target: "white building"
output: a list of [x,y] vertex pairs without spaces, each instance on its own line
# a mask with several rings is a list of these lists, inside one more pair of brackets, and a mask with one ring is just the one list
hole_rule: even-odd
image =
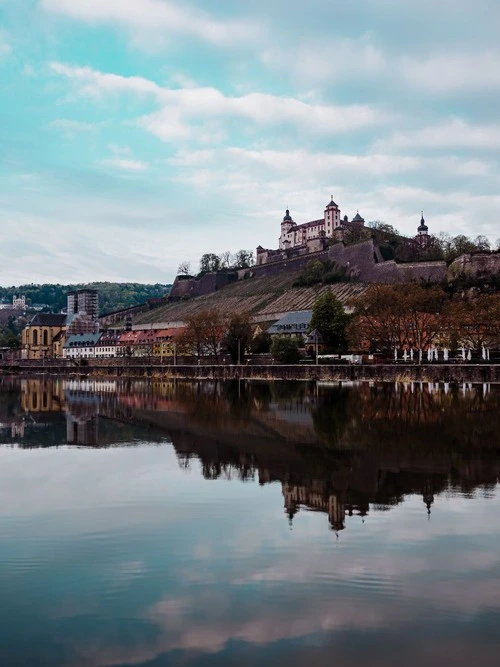
[[334,232],[344,227],[351,224],[363,226],[365,221],[358,212],[350,222],[346,216],[341,220],[340,213],[340,208],[333,200],[333,196],[324,211],[324,216],[320,219],[300,224],[296,223],[292,218],[288,208],[281,224],[281,234],[279,240],[279,250],[285,250],[292,248],[306,246],[309,241],[320,238],[333,238]]
[[26,306],[26,299],[25,295],[22,295],[18,297],[14,294],[12,305],[13,309],[21,310],[25,310]]
[[119,334],[111,334],[103,333],[100,337],[95,347],[95,358],[113,358],[117,356],[117,352],[118,344]]
[[78,334],[70,335],[64,344],[63,353],[63,359],[95,358],[95,354],[96,346],[102,334],[96,333],[92,334],[88,333]]

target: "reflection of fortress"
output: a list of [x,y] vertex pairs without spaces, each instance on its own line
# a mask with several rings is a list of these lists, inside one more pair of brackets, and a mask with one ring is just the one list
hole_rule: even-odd
[[46,446],[46,439],[30,436],[32,420],[59,420],[64,429],[50,444],[70,444],[106,447],[122,442],[171,440],[182,468],[189,468],[193,459],[199,460],[204,478],[257,479],[260,484],[280,483],[286,512],[290,522],[301,509],[325,513],[332,529],[339,531],[345,527],[345,516],[366,516],[372,508],[388,508],[402,502],[405,496],[418,493],[429,513],[435,496],[453,486],[469,493],[478,487],[489,488],[500,480],[500,427],[496,418],[500,405],[500,388],[471,386],[455,389],[434,385],[362,385],[351,388],[298,385],[179,383],[168,382],[64,381],[29,380],[21,383],[19,401],[27,417],[25,433],[17,436],[28,446]]

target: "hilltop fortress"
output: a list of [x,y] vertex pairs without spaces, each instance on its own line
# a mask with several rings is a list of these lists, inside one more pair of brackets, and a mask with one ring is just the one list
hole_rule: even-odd
[[[351,221],[346,214],[341,218],[339,206],[335,203],[332,196],[330,201],[324,209],[324,214],[322,218],[299,224],[295,223],[288,208],[281,223],[281,233],[279,239],[279,246],[277,250],[268,249],[258,246],[256,250],[256,265],[260,266],[272,262],[281,261],[300,256],[323,251],[337,242],[344,242],[345,231],[365,230],[365,221],[358,211]],[[416,238],[421,245],[425,246],[429,240],[429,231],[422,214]]]
[[[376,238],[375,230],[370,234],[371,228],[365,225],[365,221],[358,211],[350,220],[347,215],[341,216],[340,208],[332,198],[325,208],[322,218],[298,224],[287,209],[280,226],[278,249],[267,249],[259,245],[256,250],[256,265],[250,268],[204,274],[200,277],[178,276],[175,281],[168,300],[177,301],[212,294],[235,282],[251,278],[298,274],[313,260],[330,261],[339,269],[343,271],[349,280],[364,283],[394,284],[412,282],[437,283],[456,280],[462,274],[478,279],[500,273],[500,253],[475,253],[462,256],[453,261],[449,267],[445,260],[426,260],[401,262],[384,258]],[[432,241],[428,227],[422,214],[414,237],[406,239],[424,248]]]

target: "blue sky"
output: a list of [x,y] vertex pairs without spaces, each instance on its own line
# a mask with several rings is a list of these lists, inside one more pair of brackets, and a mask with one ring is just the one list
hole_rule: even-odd
[[0,284],[105,280],[171,282],[180,261],[188,258],[195,267],[202,252],[277,246],[280,220],[287,205],[298,222],[320,217],[331,194],[349,217],[358,210],[368,220],[382,220],[409,234],[415,231],[422,208],[432,232],[500,237],[500,122],[497,115],[500,102],[500,3],[496,0],[311,0],[304,2],[272,0],[238,3],[228,0],[22,0],[0,0],[0,226]]

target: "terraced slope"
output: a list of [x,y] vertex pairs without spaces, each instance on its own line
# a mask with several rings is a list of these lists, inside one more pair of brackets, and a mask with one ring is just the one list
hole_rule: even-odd
[[292,272],[269,277],[255,278],[241,281],[212,294],[190,300],[168,304],[152,311],[146,312],[134,318],[134,325],[154,323],[182,321],[193,314],[214,306],[228,316],[236,313],[249,312],[256,321],[270,321],[278,318],[284,313],[293,311],[310,309],[320,294],[330,289],[343,303],[347,303],[351,298],[365,291],[367,286],[359,283],[340,283],[330,286],[318,286],[307,288],[292,288],[293,283],[301,272]]

